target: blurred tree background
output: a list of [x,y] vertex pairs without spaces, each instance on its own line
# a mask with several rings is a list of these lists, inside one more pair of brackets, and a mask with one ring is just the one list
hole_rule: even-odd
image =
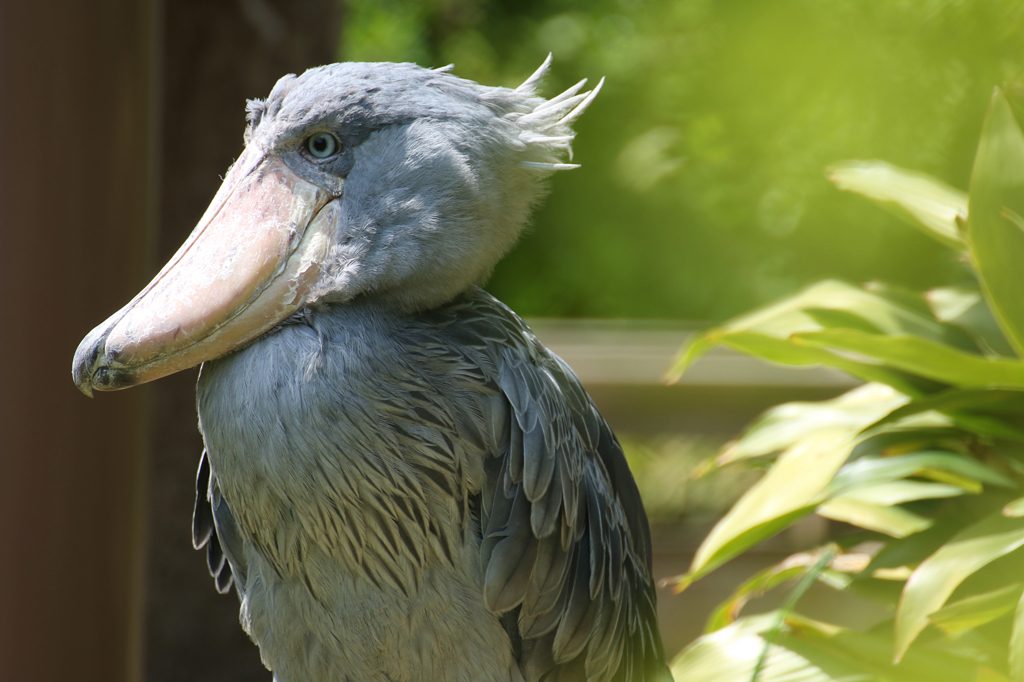
[[348,60],[413,61],[428,67],[454,63],[458,75],[485,83],[516,86],[552,51],[556,61],[543,93],[550,97],[583,77],[608,79],[603,93],[579,124],[575,157],[585,168],[554,177],[555,188],[520,245],[498,268],[488,288],[523,316],[654,318],[720,320],[779,297],[826,276],[857,282],[875,278],[917,289],[965,282],[971,277],[949,252],[913,230],[894,229],[895,217],[879,220],[870,204],[835,191],[824,178],[825,166],[840,159],[879,158],[933,175],[957,187],[966,187],[983,114],[992,86],[1016,78],[1024,63],[1024,5],[1014,0],[772,0],[556,0],[515,2],[492,0],[348,0],[339,57]]

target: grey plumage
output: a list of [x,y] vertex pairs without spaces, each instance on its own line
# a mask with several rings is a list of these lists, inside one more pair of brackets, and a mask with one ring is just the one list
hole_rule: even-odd
[[196,399],[206,449],[199,465],[193,535],[222,593],[234,585],[241,600],[241,621],[279,682],[392,682],[589,680],[634,682],[669,679],[656,618],[649,529],[643,507],[618,442],[569,367],[543,347],[517,315],[477,287],[516,239],[550,172],[568,167],[573,122],[596,95],[577,86],[547,102],[534,93],[547,63],[519,89],[491,88],[409,64],[338,64],[281,79],[266,101],[250,102],[245,149],[188,243],[135,300],[86,337],[75,356],[74,378],[84,391],[124,388],[203,361]]
[[[545,349],[510,310],[475,288],[441,309],[415,315],[387,311],[367,300],[303,313],[273,334],[239,352],[204,365],[198,389],[199,413],[214,472],[197,500],[196,523],[208,518],[219,488],[237,509],[238,530],[217,521],[218,538],[243,536],[245,570],[231,564],[243,605],[242,618],[281,680],[512,679],[514,639],[520,639],[519,662],[527,679],[585,679],[571,675],[585,669],[589,679],[655,679],[663,659],[655,622],[649,533],[638,495],[616,441],[568,367]],[[456,641],[465,648],[451,650],[431,632],[400,633],[410,619],[434,627],[451,594],[432,592],[424,577],[434,581],[457,581],[478,597],[459,629],[501,625],[500,614],[513,611],[512,633],[479,642],[463,631]],[[347,624],[366,610],[399,615],[375,624],[383,641],[411,637],[400,649],[349,662],[348,653],[365,647],[365,634]],[[320,653],[276,661],[272,652],[304,649]],[[623,658],[648,675],[615,670]],[[499,663],[489,678],[480,673],[482,660]],[[255,605],[274,599],[274,609]]]
[[[544,189],[539,180],[560,165],[559,153],[568,149],[573,136],[570,125],[590,101],[580,95],[552,103],[535,96],[531,80],[516,90],[481,86],[446,73],[404,64],[343,63],[322,67],[280,80],[266,101],[250,103],[247,148],[279,155],[300,175],[345,196],[337,223],[341,227],[326,265],[330,275],[322,278],[314,299],[347,300],[370,291],[383,303],[406,310],[428,309],[447,302],[467,288],[486,279],[494,265],[511,248]],[[331,163],[313,166],[294,149],[295,142],[323,129],[339,135],[344,150]]]

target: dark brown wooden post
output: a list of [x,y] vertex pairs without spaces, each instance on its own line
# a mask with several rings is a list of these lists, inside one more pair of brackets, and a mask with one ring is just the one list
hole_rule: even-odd
[[155,202],[155,4],[150,0],[37,0],[0,3],[0,680],[119,682],[142,679],[143,494],[148,390],[104,394],[91,401],[77,391],[70,378],[71,359],[79,340],[93,327],[126,302],[145,281]]

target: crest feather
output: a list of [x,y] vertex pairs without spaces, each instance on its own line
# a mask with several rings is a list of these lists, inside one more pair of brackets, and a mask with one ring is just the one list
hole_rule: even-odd
[[563,163],[560,157],[563,152],[572,160],[571,144],[575,136],[571,126],[586,110],[600,91],[604,83],[604,78],[590,91],[580,92],[588,80],[584,79],[548,101],[535,94],[537,87],[549,71],[553,56],[549,54],[540,67],[514,91],[518,94],[525,95],[533,109],[516,117],[514,122],[522,129],[518,139],[526,145],[533,158],[520,162],[523,167],[546,172],[578,168],[578,164]]

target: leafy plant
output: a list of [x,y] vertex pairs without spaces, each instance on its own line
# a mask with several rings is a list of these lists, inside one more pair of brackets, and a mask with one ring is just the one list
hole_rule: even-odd
[[[713,467],[770,459],[768,472],[735,504],[703,541],[688,573],[674,580],[680,590],[809,513],[850,524],[854,530],[815,552],[796,555],[748,580],[712,615],[705,633],[673,662],[676,678],[687,682],[743,680],[1024,681],[1024,501],[1020,489],[1024,473],[1024,269],[1024,136],[1003,93],[996,91],[984,125],[967,196],[931,178],[879,162],[846,163],[830,168],[830,179],[840,188],[860,193],[892,209],[965,259],[977,277],[977,288],[943,288],[920,293],[875,283],[859,287],[836,281],[821,282],[792,297],[702,333],[682,349],[672,373],[677,376],[714,345],[722,345],[778,363],[835,366],[866,383],[842,396],[825,402],[784,404],[771,409],[714,459]],[[742,617],[746,601],[783,583],[802,578],[887,605],[893,617],[865,632],[804,618],[788,607],[768,615]]]

